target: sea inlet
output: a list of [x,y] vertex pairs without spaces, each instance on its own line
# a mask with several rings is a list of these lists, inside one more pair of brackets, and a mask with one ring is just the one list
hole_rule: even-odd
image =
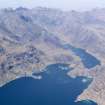
[[[71,69],[65,64],[54,64],[47,66],[41,73],[37,74],[34,73],[33,75],[41,75],[42,77],[42,79],[34,79],[30,77],[23,77],[19,79],[17,79],[7,84],[0,88],[0,105],[97,105],[96,103],[91,100],[84,100],[79,102],[75,102],[76,98],[87,88],[92,81],[92,79],[84,77],[80,77],[72,78],[67,75],[67,72],[73,69],[71,67]],[[83,82],[84,78],[87,81]]]

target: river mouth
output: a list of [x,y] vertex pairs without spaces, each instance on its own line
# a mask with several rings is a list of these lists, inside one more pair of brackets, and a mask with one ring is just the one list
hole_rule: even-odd
[[[46,67],[46,71],[40,74],[42,77],[42,79],[35,79],[28,77],[24,77],[13,81],[7,84],[1,88],[0,89],[0,104],[3,105],[98,105],[93,102],[91,101],[90,100],[88,104],[86,100],[79,102],[75,102],[76,98],[86,89],[91,82],[92,80],[88,78],[84,77],[70,78],[71,77],[67,76],[67,73],[70,69],[67,65],[63,64],[54,64],[52,65],[48,65],[50,66]],[[88,80],[85,82],[83,82],[83,78],[84,79]]]

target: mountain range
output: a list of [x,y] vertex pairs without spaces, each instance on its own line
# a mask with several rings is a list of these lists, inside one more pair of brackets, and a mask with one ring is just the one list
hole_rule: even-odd
[[[91,99],[98,103],[98,105],[105,105],[104,103],[105,95],[105,82],[104,84],[105,78],[105,58],[104,60],[105,54],[105,10],[104,8],[100,9],[94,9],[90,11],[81,12],[73,11],[62,11],[58,9],[44,8],[40,7],[31,9],[20,7],[21,8],[13,9],[9,8],[0,10],[0,85],[2,86],[8,82],[17,78],[24,76],[30,76],[34,73],[42,72],[45,67],[50,64],[61,63],[65,63],[71,65],[69,66],[75,68],[67,74],[71,76],[72,77],[81,76],[85,76],[93,78],[93,81],[87,89],[79,96],[77,100],[80,100]],[[88,53],[100,60],[101,64],[96,66],[92,68],[86,68],[83,64],[80,57],[75,54],[72,50],[65,49],[65,45],[68,45],[85,50]]]

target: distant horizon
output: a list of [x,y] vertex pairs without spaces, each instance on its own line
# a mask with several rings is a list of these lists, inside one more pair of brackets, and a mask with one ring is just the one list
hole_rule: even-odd
[[105,0],[102,1],[98,0],[2,0],[4,1],[0,0],[0,9],[11,8],[16,9],[14,8],[22,7],[31,9],[32,8],[42,7],[45,8],[43,7],[50,8],[59,9],[65,11],[73,11],[71,10],[78,11],[89,11],[96,8],[105,8]]
[[53,9],[62,11],[67,12],[71,11],[82,12],[90,11],[95,10],[105,9],[105,7],[101,8],[100,7],[90,8],[92,9],[82,11],[78,10],[70,9],[72,10],[63,10],[60,8],[49,7],[41,6],[37,6],[32,8],[21,6],[17,7],[13,8],[15,7],[10,7],[0,8],[0,10],[4,10],[7,9],[7,10],[11,9],[15,10],[19,8],[27,9],[31,10],[32,9],[42,8],[45,9],[43,8],[49,9]]

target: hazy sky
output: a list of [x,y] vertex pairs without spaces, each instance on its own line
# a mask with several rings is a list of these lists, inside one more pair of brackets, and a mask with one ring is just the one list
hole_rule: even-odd
[[13,8],[21,6],[25,7],[32,8],[39,6],[45,7],[56,8],[60,8],[64,10],[72,10],[70,9],[77,10],[86,10],[98,7],[102,7],[101,8],[105,7],[105,0],[0,0],[0,8],[15,7]]

